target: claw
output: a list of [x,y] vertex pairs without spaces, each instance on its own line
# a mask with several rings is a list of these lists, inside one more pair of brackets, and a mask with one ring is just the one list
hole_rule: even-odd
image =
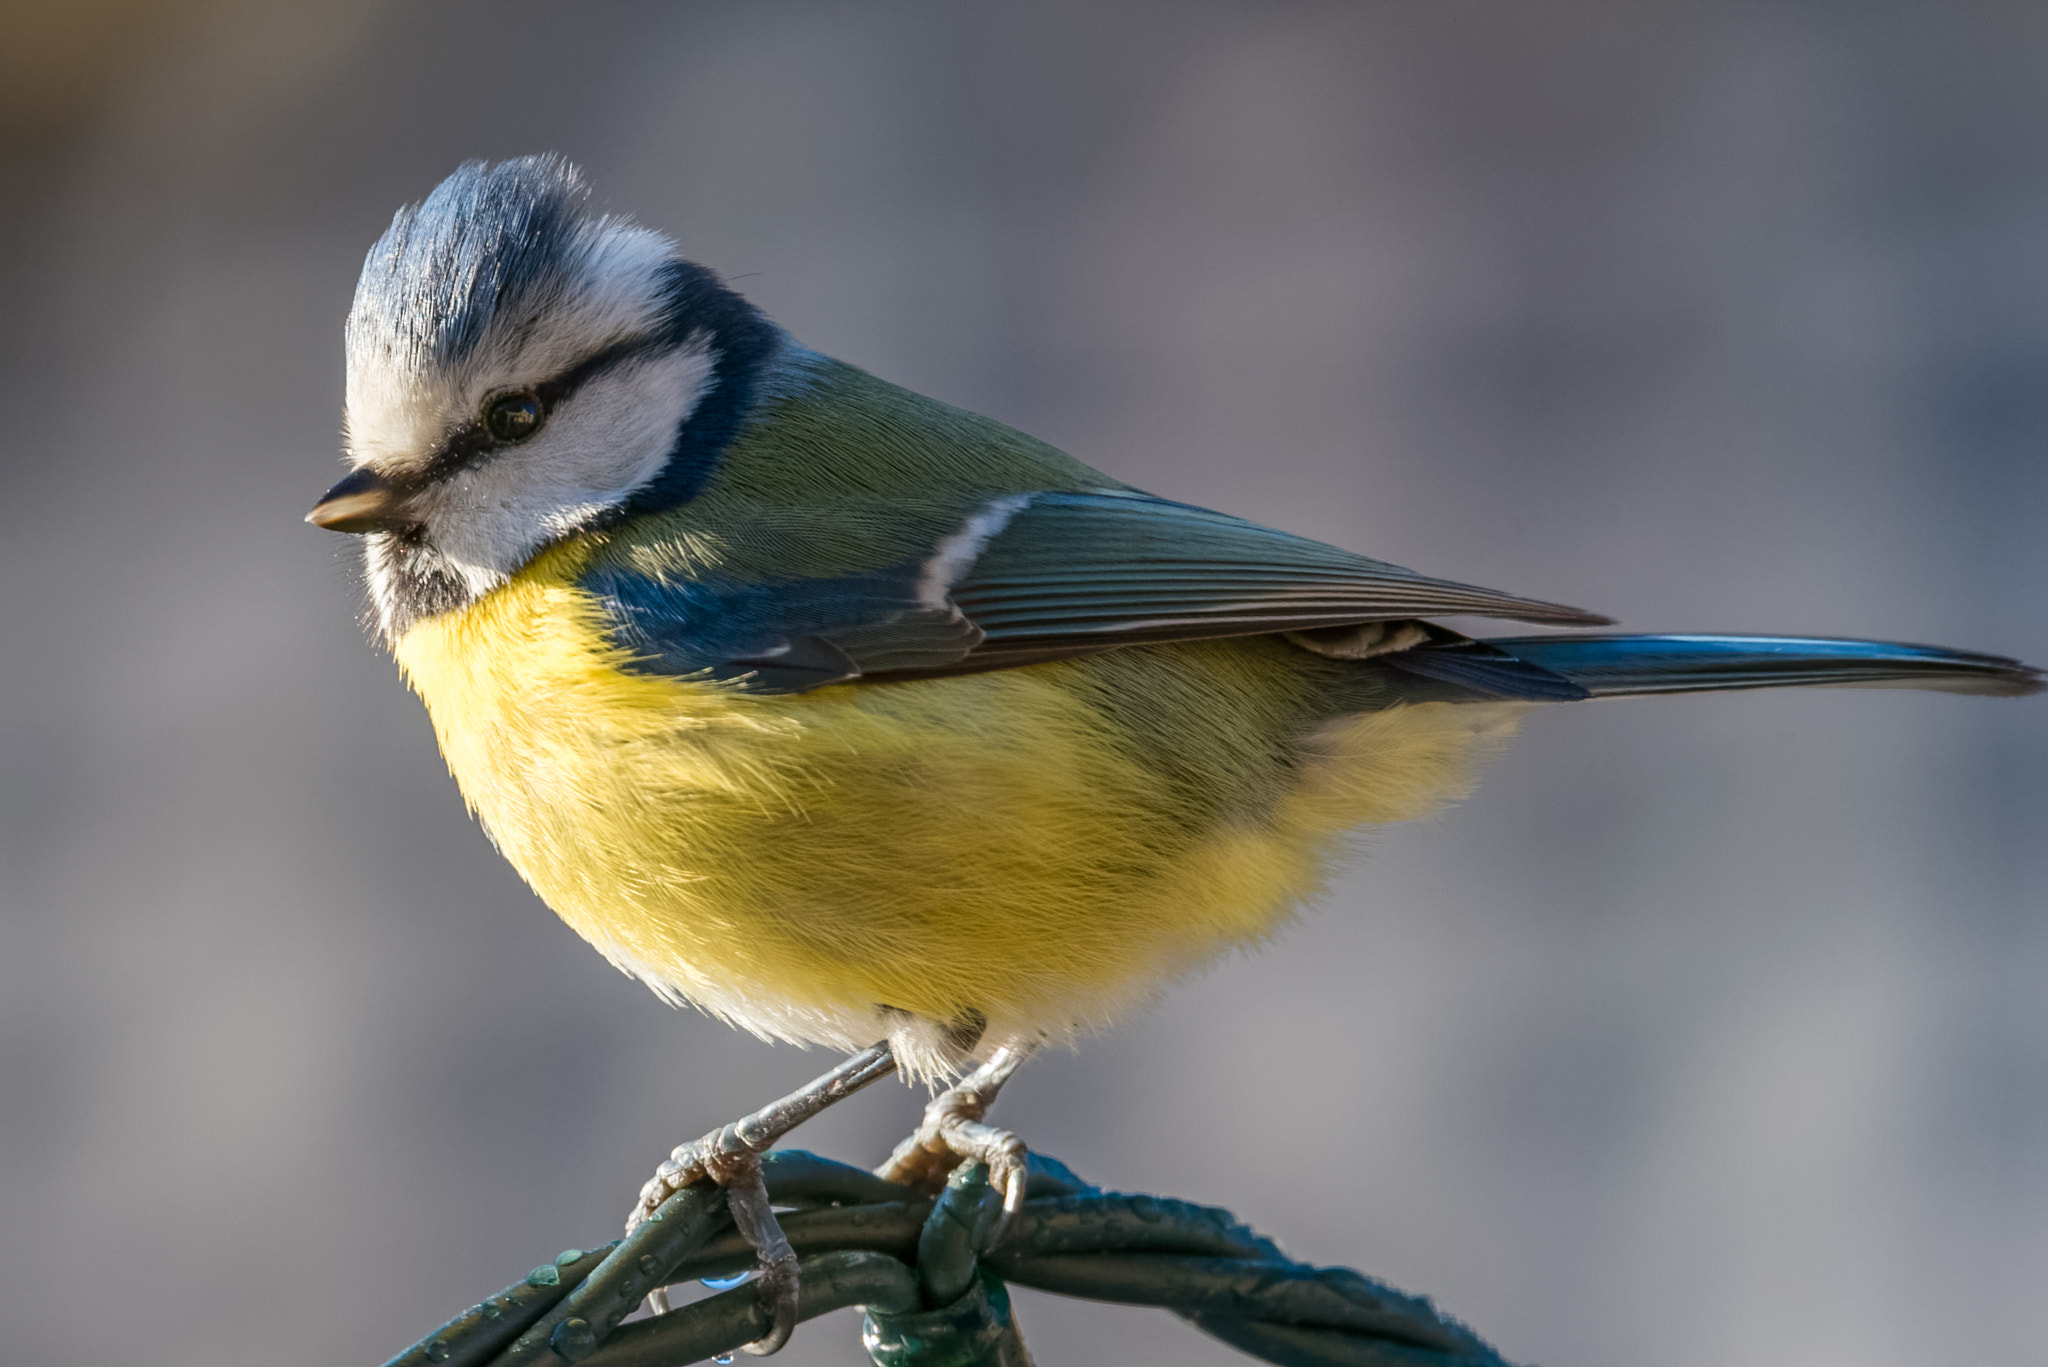
[[738,1154],[716,1158],[709,1166],[711,1177],[726,1189],[728,1207],[741,1233],[756,1251],[763,1273],[755,1284],[771,1315],[771,1331],[761,1339],[744,1346],[746,1353],[762,1357],[778,1351],[788,1340],[798,1320],[798,1260],[774,1213],[763,1181],[759,1157],[749,1150]]
[[1030,1053],[1031,1049],[998,1049],[990,1061],[956,1086],[940,1094],[930,1103],[917,1130],[899,1145],[878,1172],[883,1177],[917,1186],[933,1186],[962,1161],[980,1161],[989,1167],[991,1184],[1003,1190],[1003,1208],[987,1240],[988,1248],[998,1244],[1025,1200],[1028,1149],[1015,1133],[982,1123],[1002,1087]]
[[743,1346],[741,1350],[751,1355],[764,1356],[778,1352],[788,1341],[798,1320],[799,1308],[799,1270],[796,1256],[792,1253],[786,1258],[766,1267],[757,1282],[760,1297],[769,1308],[772,1318],[772,1329],[761,1339]]
[[669,1158],[656,1167],[655,1175],[641,1188],[635,1207],[626,1221],[625,1232],[629,1234],[653,1215],[663,1202],[678,1191],[708,1175],[708,1164],[715,1150],[714,1145],[724,1132],[718,1131],[699,1140],[677,1146]]
[[[759,1257],[763,1273],[758,1284],[773,1316],[770,1333],[745,1349],[759,1356],[777,1351],[788,1341],[798,1317],[798,1266],[796,1257],[774,1214],[761,1175],[760,1154],[800,1123],[895,1069],[895,1059],[886,1041],[865,1050],[797,1092],[735,1123],[675,1149],[643,1187],[625,1226],[629,1236],[679,1190],[707,1177],[725,1189],[732,1217]],[[666,1287],[658,1287],[648,1293],[644,1302],[651,1314],[667,1314],[669,1303]]]
[[[986,1246],[991,1249],[1000,1245],[1016,1215],[1020,1212],[1025,1200],[1028,1172],[1026,1164],[1028,1153],[1019,1141],[1015,1157],[1004,1164],[1007,1170],[1001,1172],[1004,1196],[1001,1210],[986,1240]],[[992,1166],[992,1176],[999,1170]]]

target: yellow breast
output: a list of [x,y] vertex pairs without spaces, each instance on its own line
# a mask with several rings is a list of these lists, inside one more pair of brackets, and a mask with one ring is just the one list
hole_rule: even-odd
[[[424,701],[463,794],[505,856],[563,918],[617,964],[673,998],[688,1000],[765,1035],[857,1048],[881,1036],[884,1005],[940,1022],[982,1015],[992,1044],[1096,1026],[1227,947],[1262,938],[1318,883],[1328,847],[1351,827],[1416,817],[1461,791],[1474,749],[1507,731],[1517,708],[1424,704],[1329,720],[1309,738],[1273,738],[1299,725],[1285,648],[1230,641],[1124,650],[1092,658],[940,680],[830,687],[799,696],[748,696],[729,687],[632,672],[606,634],[600,607],[572,581],[587,553],[573,544],[544,555],[513,581],[468,608],[418,623],[396,645],[397,660]],[[1147,699],[1144,707],[1103,705],[1108,692]]]

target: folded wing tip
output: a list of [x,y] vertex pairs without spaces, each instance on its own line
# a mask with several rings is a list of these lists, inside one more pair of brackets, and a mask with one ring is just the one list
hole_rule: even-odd
[[1537,611],[1518,614],[1519,620],[1574,627],[1596,627],[1618,625],[1618,619],[1572,606],[1546,603],[1535,600],[1527,600]]
[[2048,689],[2048,672],[2015,659],[2004,659],[2000,661],[2007,667],[1995,677],[2002,686],[1996,692],[1996,696],[2028,696],[2038,694]]
[[2028,696],[2048,689],[2048,672],[2005,656],[1909,643],[1834,638],[1746,636],[1701,634],[1612,635],[1492,638],[1482,643],[1579,682],[1597,696],[1791,686],[1895,687],[1987,696]]

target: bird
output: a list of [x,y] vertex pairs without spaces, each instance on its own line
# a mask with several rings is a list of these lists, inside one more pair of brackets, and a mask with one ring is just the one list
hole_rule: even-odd
[[[1132,487],[1043,442],[806,348],[659,231],[594,210],[581,172],[550,154],[463,165],[395,219],[368,253],[346,324],[345,475],[307,516],[317,526],[362,536],[370,624],[422,701],[464,799],[502,855],[578,934],[655,992],[766,1037],[854,1053],[859,1082],[891,1070],[942,1083],[980,1066],[938,1101],[896,1165],[962,1150],[1008,1163],[1015,1205],[1020,1144],[980,1122],[996,1088],[1034,1048],[1103,1029],[1228,950],[1270,940],[1315,893],[1356,830],[1425,816],[1456,800],[1529,712],[1598,698],[1781,686],[1901,686],[1997,696],[2038,692],[2041,673],[2005,657],[1929,646],[1824,638],[1614,634],[1599,613],[1423,574]],[[741,1146],[708,1138],[672,1159],[636,1209],[704,1172],[729,1178]],[[1511,620],[1543,631],[1474,639],[1433,618]]]

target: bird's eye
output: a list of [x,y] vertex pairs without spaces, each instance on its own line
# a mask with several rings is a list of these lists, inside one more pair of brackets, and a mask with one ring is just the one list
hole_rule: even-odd
[[541,428],[545,415],[541,401],[531,393],[515,393],[496,398],[487,405],[484,415],[485,427],[493,438],[503,443],[517,443],[532,437]]

